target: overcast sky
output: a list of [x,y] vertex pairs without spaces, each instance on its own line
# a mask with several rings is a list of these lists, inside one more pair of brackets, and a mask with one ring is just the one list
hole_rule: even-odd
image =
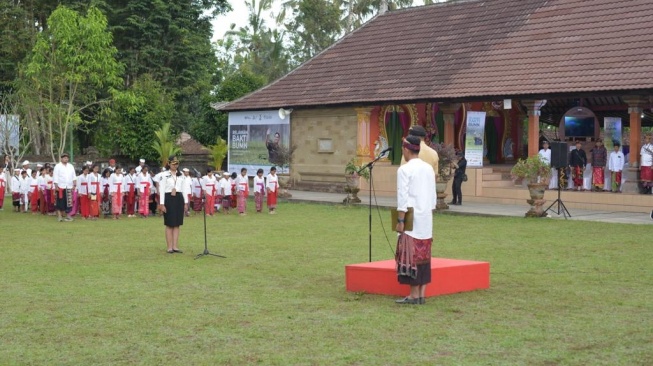
[[[248,18],[247,8],[244,0],[229,0],[233,11],[218,17],[213,21],[213,26],[214,32],[212,41],[222,38],[232,23],[236,24],[236,29],[247,24],[247,16]],[[283,0],[274,0],[272,12],[273,11],[276,15],[279,11]],[[268,12],[268,17],[265,24],[269,27],[273,27],[275,24],[274,19],[270,17]],[[422,0],[414,0],[414,6],[418,6],[423,5],[424,1]]]

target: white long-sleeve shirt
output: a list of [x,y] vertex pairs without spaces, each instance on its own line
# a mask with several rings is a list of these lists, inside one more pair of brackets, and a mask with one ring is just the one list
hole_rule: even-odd
[[641,166],[653,166],[653,144],[649,143],[643,145],[640,151],[641,159]]
[[624,166],[625,160],[623,153],[621,151],[617,152],[612,151],[610,154],[608,162],[608,167],[609,171],[612,171],[617,172],[622,171]]
[[436,206],[435,175],[432,166],[418,158],[413,158],[399,168],[397,172],[397,210],[406,212],[409,207],[413,207],[414,211],[413,231],[405,231],[406,234],[416,239],[427,239],[432,238],[433,225],[432,212]]
[[81,195],[87,195],[89,190],[89,186],[88,179],[89,175],[87,174],[88,175],[81,174],[81,175],[77,177],[77,185],[78,193]]
[[275,192],[277,190],[278,184],[278,176],[276,175],[268,174],[266,178],[267,182],[267,189],[271,191],[271,192]]
[[152,190],[154,185],[153,181],[151,177],[148,173],[144,175],[141,173],[142,174],[137,174],[136,179],[135,179],[138,190],[141,194],[145,193],[145,189],[149,182],[149,192],[152,193]]
[[98,173],[97,175],[94,173],[90,173],[87,178],[89,194],[93,194],[97,195],[97,194],[101,193],[102,189],[100,181],[101,177]]
[[203,190],[204,190],[205,194],[212,196],[217,194],[218,192],[218,183],[215,177],[216,176],[212,176],[204,175],[206,176],[202,177],[201,184]]
[[167,171],[161,175],[161,179],[159,183],[159,204],[163,205],[165,202],[165,194],[170,193],[175,190],[176,194],[182,194],[185,203],[188,204],[188,195],[191,193],[189,188],[191,184],[187,184],[186,179],[190,179],[182,175],[173,175],[168,171]]
[[76,181],[76,176],[74,167],[69,163],[65,164],[59,163],[55,165],[53,172],[53,181],[57,188],[65,189],[74,188]]
[[108,180],[109,184],[109,191],[111,194],[120,192],[122,194],[126,192],[124,185],[124,177],[122,174],[118,174],[120,175],[114,173],[110,176]]
[[246,176],[240,175],[239,174],[235,180],[236,186],[236,190],[239,192],[248,192],[249,190],[249,178]]
[[255,193],[261,193],[265,194],[266,190],[264,177],[261,177],[259,179],[258,175],[253,178],[253,188]]
[[543,158],[541,159],[546,162],[547,165],[551,165],[551,150],[549,149],[540,149],[538,153],[539,156]]

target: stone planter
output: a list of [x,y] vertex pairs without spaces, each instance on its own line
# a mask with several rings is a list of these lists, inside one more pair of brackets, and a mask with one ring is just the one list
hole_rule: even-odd
[[544,217],[545,213],[543,207],[542,207],[546,201],[543,199],[545,191],[547,185],[540,183],[533,184],[528,184],[529,193],[531,198],[527,201],[531,206],[530,210],[525,214],[525,217]]
[[447,187],[448,181],[448,180],[444,181],[437,181],[436,184],[436,193],[437,195],[436,210],[444,210],[449,209],[449,207],[445,200],[447,196],[445,192]]
[[349,175],[345,177],[346,179],[346,185],[344,189],[348,196],[342,202],[346,204],[353,203],[360,203],[361,201],[357,195],[360,190],[360,176]]

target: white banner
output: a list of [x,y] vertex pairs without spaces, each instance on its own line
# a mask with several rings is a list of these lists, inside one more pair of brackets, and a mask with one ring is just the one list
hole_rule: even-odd
[[617,117],[604,117],[604,144],[609,154],[613,150],[615,143],[619,143],[623,149],[622,136],[622,123],[621,118]]
[[[290,119],[288,114],[282,119],[279,115],[278,110],[271,110],[267,111],[230,112],[228,122],[228,171],[240,173],[241,168],[247,168],[249,176],[254,176],[259,168],[263,169],[266,176],[270,168],[274,165],[280,149],[289,148],[290,132]],[[277,167],[277,173],[288,173],[288,168]]]
[[465,152],[465,159],[466,157],[468,167],[483,167],[484,148],[485,144],[484,137],[485,120],[486,112],[467,112],[466,125]]

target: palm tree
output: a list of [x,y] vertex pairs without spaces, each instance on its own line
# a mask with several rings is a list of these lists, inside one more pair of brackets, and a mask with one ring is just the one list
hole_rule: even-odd
[[156,140],[152,144],[152,148],[156,151],[159,156],[161,162],[161,166],[166,166],[169,159],[172,156],[178,155],[181,152],[180,147],[175,144],[174,136],[171,131],[171,124],[168,122],[163,125],[159,130],[155,131]]
[[209,145],[211,159],[208,164],[213,167],[217,170],[220,170],[222,166],[224,160],[227,155],[228,145],[225,140],[218,136],[216,145]]

